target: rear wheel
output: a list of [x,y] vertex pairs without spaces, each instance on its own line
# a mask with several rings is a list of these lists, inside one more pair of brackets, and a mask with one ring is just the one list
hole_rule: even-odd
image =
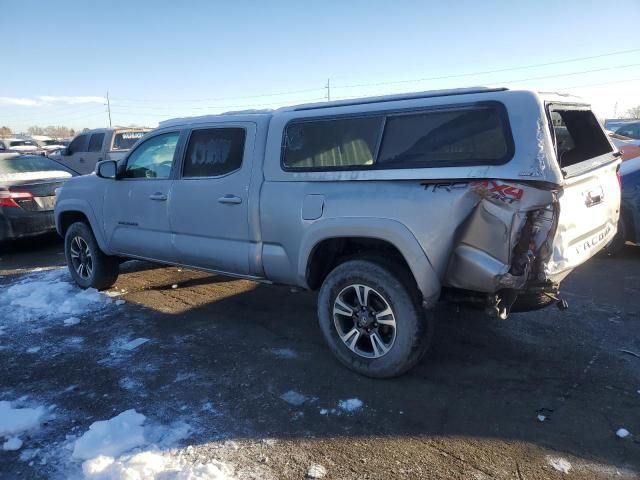
[[321,288],[318,301],[318,315],[321,329],[330,349],[343,364],[363,375],[380,378],[393,377],[404,373],[418,362],[427,350],[433,330],[432,317],[421,308],[417,289],[411,279],[401,267],[388,262],[357,259],[344,262],[329,273]]
[[94,288],[101,290],[111,287],[117,279],[119,271],[119,265],[117,257],[108,256],[101,251],[90,227],[85,222],[76,222],[69,227],[65,235],[65,254],[69,271],[75,282],[82,288]]

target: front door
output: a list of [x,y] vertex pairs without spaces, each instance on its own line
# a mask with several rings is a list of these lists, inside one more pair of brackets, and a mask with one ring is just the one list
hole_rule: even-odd
[[117,180],[111,180],[106,192],[103,209],[106,235],[109,243],[109,249],[125,256],[131,256],[169,262],[175,261],[175,253],[172,246],[168,207],[171,200],[172,170],[180,133],[171,132],[155,135],[139,145],[128,157],[124,171]]
[[87,169],[86,158],[88,152],[89,134],[81,134],[72,140],[66,150],[65,155],[61,156],[61,162],[82,175],[90,173],[94,170],[92,169]]
[[170,216],[176,252],[179,263],[237,274],[251,274],[249,258],[251,248],[248,217],[248,195],[256,131],[255,123],[244,123],[207,126],[195,129],[190,134],[181,168],[173,186]]

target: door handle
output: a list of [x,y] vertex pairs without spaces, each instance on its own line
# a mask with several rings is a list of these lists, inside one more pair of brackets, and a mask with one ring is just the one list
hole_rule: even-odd
[[158,192],[155,193],[150,195],[149,198],[149,199],[159,201],[166,201],[168,197],[165,194]]
[[241,204],[243,200],[239,197],[234,195],[228,194],[224,196],[217,199],[219,203],[228,204]]
[[85,159],[81,157],[80,159],[79,157],[79,161],[83,163],[85,162]]

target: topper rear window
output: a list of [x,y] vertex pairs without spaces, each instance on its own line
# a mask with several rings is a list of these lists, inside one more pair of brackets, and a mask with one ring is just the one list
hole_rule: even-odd
[[358,117],[342,117],[295,121],[288,123],[284,134],[282,165],[285,170],[304,170],[308,171],[413,168],[495,164],[506,163],[513,155],[513,142],[504,105],[494,102],[487,102],[469,106],[402,112],[384,113]]
[[612,147],[597,119],[591,110],[583,108],[578,108],[567,105],[553,105],[549,107],[550,120],[553,128],[558,163],[561,168],[569,167],[613,151]]

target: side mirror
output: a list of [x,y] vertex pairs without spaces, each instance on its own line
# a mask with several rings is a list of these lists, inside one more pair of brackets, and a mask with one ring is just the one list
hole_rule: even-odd
[[112,160],[106,160],[101,162],[97,163],[96,168],[96,172],[97,176],[101,178],[112,179],[117,179],[117,162]]

